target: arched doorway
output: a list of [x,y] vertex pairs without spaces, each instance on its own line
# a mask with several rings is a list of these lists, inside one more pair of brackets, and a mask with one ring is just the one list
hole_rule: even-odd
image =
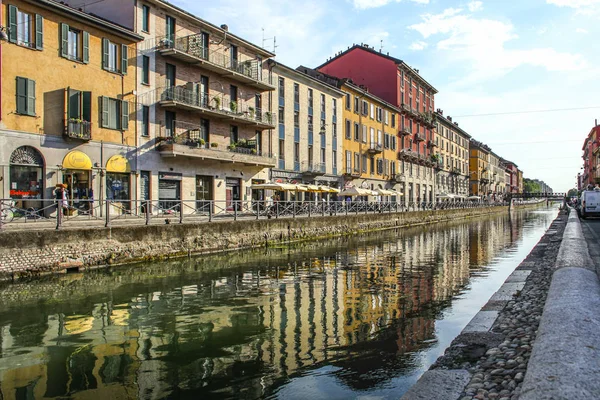
[[[30,146],[22,146],[13,151],[10,158],[10,198],[17,200],[22,200],[24,203],[43,198],[43,176],[44,160],[40,152],[36,149]],[[39,207],[39,204],[23,204],[23,208]]]

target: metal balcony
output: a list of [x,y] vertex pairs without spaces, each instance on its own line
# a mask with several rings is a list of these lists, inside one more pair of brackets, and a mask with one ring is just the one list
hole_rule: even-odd
[[421,142],[425,141],[425,137],[420,133],[416,133],[414,136],[415,143],[416,142]]
[[354,178],[358,178],[362,175],[361,174],[359,170],[356,170],[351,167],[346,167],[343,175],[347,178],[353,179]]
[[64,135],[67,137],[80,140],[87,141],[91,140],[91,132],[92,124],[91,122],[72,119],[66,120]]
[[383,152],[383,147],[381,144],[377,143],[371,143],[370,146],[367,151],[370,154],[379,154]]
[[202,43],[202,34],[196,34],[182,37],[168,36],[155,39],[155,47],[160,54],[167,57],[171,57],[190,64],[196,65],[207,70],[213,71],[217,74],[249,85],[258,89],[267,90],[274,90],[275,86],[271,84],[268,78],[268,74],[263,74],[262,66],[255,60],[244,60],[232,59],[229,54],[217,51],[212,51]]
[[247,140],[237,145],[227,145],[223,143],[229,139],[222,136],[220,141],[210,137],[203,126],[191,124],[179,121],[174,121],[171,128],[159,123],[157,134],[157,150],[162,157],[188,157],[203,161],[215,161],[265,167],[275,167],[276,159],[271,155],[257,150],[255,140]]
[[404,138],[404,136],[408,136],[412,134],[412,130],[409,126],[405,126],[400,129],[400,133]]
[[303,175],[313,176],[324,175],[326,172],[326,165],[323,163],[312,163],[305,161],[303,162],[302,162],[300,170]]
[[171,108],[197,112],[203,116],[215,119],[219,119],[244,125],[249,125],[264,129],[274,129],[276,124],[275,115],[269,112],[263,112],[252,107],[234,102],[227,102],[223,95],[215,95],[211,96],[188,89],[184,87],[177,86],[164,89],[157,89],[157,96],[159,99],[159,104],[165,108]]

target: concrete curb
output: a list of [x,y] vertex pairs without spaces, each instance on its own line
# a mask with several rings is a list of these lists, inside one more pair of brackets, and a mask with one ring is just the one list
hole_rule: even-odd
[[522,388],[520,400],[567,399],[571,400],[597,398],[600,394],[600,320],[600,282],[589,253],[577,214],[572,212],[569,217],[557,259],[551,284]]
[[462,368],[461,370],[430,370],[424,373],[415,385],[414,385],[402,396],[401,400],[414,400],[457,399],[471,378],[471,374]]

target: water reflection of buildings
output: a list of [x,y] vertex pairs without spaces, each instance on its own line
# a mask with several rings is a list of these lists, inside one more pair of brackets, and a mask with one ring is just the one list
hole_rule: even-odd
[[384,357],[396,357],[419,350],[434,338],[436,313],[466,284],[474,267],[484,264],[515,240],[514,227],[521,233],[522,218],[513,216],[454,225],[450,228],[406,231],[365,242],[353,241],[344,250],[271,266],[208,272],[181,285],[129,285],[125,276],[116,277],[114,287],[106,297],[91,297],[85,302],[46,304],[42,307],[29,307],[32,313],[6,312],[0,319],[0,382],[3,399],[58,397],[97,399],[184,397],[208,393],[220,398],[254,398],[262,396],[283,380],[304,368],[328,362],[359,370],[375,360],[385,365]]

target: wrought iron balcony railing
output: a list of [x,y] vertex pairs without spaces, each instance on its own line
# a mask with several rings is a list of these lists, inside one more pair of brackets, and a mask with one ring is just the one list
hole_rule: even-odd
[[91,140],[92,122],[70,119],[66,121],[65,132],[65,136],[76,139],[87,141]]

